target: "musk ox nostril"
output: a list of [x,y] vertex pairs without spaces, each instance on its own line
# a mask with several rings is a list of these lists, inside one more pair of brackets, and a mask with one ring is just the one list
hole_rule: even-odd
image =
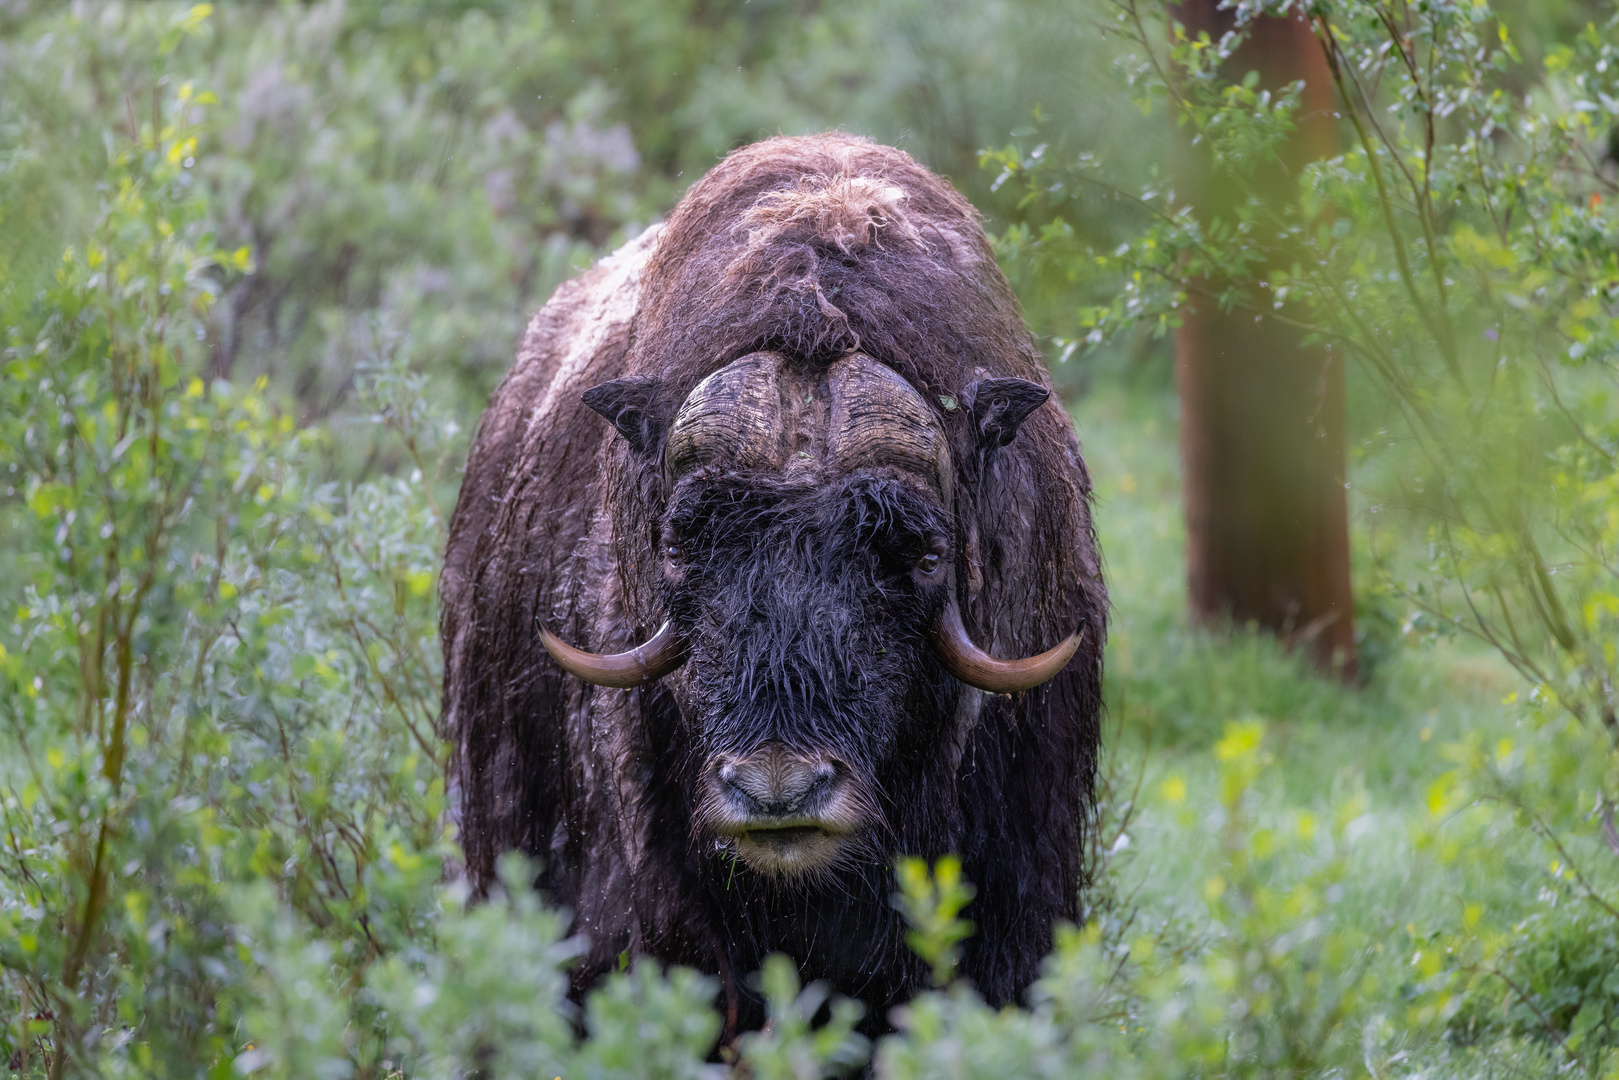
[[715,774],[721,788],[736,807],[750,817],[783,818],[797,816],[813,816],[835,786],[838,771],[835,764],[823,758],[806,756],[772,744],[744,758],[721,762]]

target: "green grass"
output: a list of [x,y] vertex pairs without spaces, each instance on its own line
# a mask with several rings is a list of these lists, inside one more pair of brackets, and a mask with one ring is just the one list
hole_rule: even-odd
[[[1412,829],[1429,821],[1429,785],[1454,767],[1444,749],[1474,731],[1492,740],[1511,734],[1517,721],[1509,699],[1523,688],[1514,673],[1494,656],[1464,643],[1399,642],[1362,685],[1349,686],[1317,676],[1303,659],[1284,651],[1269,634],[1242,626],[1211,632],[1190,626],[1185,601],[1184,537],[1173,398],[1103,389],[1084,397],[1073,410],[1097,490],[1096,514],[1114,611],[1107,652],[1106,726],[1113,783],[1126,792],[1139,784],[1141,795],[1128,828],[1130,857],[1116,862],[1117,887],[1136,898],[1144,913],[1157,920],[1207,918],[1202,889],[1223,855],[1214,838],[1222,826],[1214,746],[1229,722],[1256,718],[1265,724],[1267,761],[1256,786],[1255,824],[1285,829],[1303,813],[1327,822],[1347,804],[1362,809],[1350,830],[1352,873],[1339,904],[1360,922],[1424,931],[1459,920],[1463,895],[1508,909],[1522,898],[1521,880],[1510,866],[1494,882],[1470,880],[1414,850]],[[1177,806],[1164,794],[1183,785],[1187,795]]]

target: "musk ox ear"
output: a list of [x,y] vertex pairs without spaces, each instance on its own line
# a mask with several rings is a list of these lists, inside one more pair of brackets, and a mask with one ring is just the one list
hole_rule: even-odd
[[996,378],[977,381],[967,388],[963,396],[979,447],[985,450],[992,450],[1010,443],[1028,416],[1049,398],[1049,391],[1034,383],[1019,378]]
[[637,454],[644,453],[657,444],[663,426],[653,412],[653,405],[662,383],[657,377],[631,376],[602,383],[585,391],[581,398],[584,403],[611,423]]

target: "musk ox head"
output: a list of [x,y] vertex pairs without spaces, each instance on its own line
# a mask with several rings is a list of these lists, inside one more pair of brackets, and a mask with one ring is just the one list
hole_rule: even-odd
[[[583,399],[616,426],[636,455],[657,451],[667,497],[657,531],[658,592],[668,621],[650,643],[610,657],[580,652],[543,630],[543,644],[569,672],[596,684],[629,687],[666,677],[686,727],[698,836],[764,874],[794,877],[886,851],[885,786],[900,770],[894,756],[928,745],[936,717],[954,712],[955,679],[984,690],[1013,693],[1045,682],[1065,665],[1081,641],[1077,634],[1033,659],[996,660],[970,642],[952,594],[962,544],[956,525],[954,464],[947,435],[931,406],[904,377],[857,351],[825,365],[763,350],[746,355],[708,376],[686,397],[661,440],[651,410],[656,381],[633,376],[596,386]],[[995,448],[1010,442],[1026,415],[1050,396],[1045,389],[1019,379],[995,379],[970,386],[965,402],[982,443]]]

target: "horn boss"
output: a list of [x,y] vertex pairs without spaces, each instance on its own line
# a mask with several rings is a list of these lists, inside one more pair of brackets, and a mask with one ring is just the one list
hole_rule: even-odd
[[[783,357],[770,352],[748,355],[708,377],[690,394],[676,416],[665,452],[665,475],[672,482],[696,469],[717,464],[734,469],[801,471],[821,459],[832,471],[897,465],[927,479],[950,507],[954,476],[947,437],[932,410],[902,377],[861,353],[836,361],[822,384],[784,370]],[[939,617],[931,639],[945,669],[962,682],[993,694],[1026,691],[1054,677],[1080,647],[1083,629],[1036,657],[999,661],[973,644],[953,598]],[[649,642],[618,654],[595,654],[566,644],[544,627],[539,628],[542,645],[560,667],[587,683],[618,688],[639,687],[673,672],[684,660],[684,648],[672,624],[666,622]]]

